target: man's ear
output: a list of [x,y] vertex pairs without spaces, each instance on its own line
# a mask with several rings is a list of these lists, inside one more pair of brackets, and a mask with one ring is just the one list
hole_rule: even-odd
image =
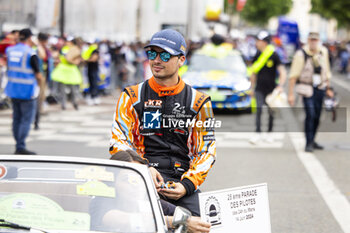
[[186,58],[185,56],[181,56],[178,60],[178,62],[179,68],[184,65]]

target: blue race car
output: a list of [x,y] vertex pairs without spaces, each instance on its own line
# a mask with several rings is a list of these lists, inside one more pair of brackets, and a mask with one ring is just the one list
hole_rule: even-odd
[[217,46],[213,44],[206,44],[192,55],[187,71],[182,76],[183,80],[194,88],[211,96],[213,109],[224,109],[247,110],[251,109],[251,98],[248,93],[251,84],[247,76],[246,66],[239,52],[233,49],[228,44],[224,44]]

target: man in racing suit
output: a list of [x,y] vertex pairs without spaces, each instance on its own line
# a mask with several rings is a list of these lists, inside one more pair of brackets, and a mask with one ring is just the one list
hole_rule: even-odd
[[[178,69],[185,63],[186,44],[182,35],[174,30],[166,29],[154,34],[149,45],[145,47],[153,75],[151,79],[137,85],[128,87],[122,92],[117,103],[112,129],[112,135],[110,143],[110,154],[112,155],[118,152],[133,149],[149,161],[150,171],[158,192],[169,201],[176,205],[182,206],[190,210],[193,215],[199,216],[199,203],[198,199],[199,187],[204,181],[216,158],[216,144],[214,136],[214,120],[209,96],[197,91],[186,84],[178,75]],[[162,188],[162,184],[168,181],[175,181],[174,189]]]

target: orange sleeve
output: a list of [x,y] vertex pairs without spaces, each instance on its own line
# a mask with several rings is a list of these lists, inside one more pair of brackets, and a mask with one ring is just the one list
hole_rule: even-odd
[[114,114],[114,118],[112,126],[109,152],[112,155],[119,151],[124,151],[129,149],[137,151],[140,155],[143,155],[144,149],[143,145],[143,141],[138,131],[140,122],[139,121],[137,113],[133,106],[132,100],[126,92],[122,92],[117,102],[116,110]]
[[[208,127],[198,127],[196,123],[195,126],[192,130],[188,143],[188,146],[190,150],[190,155],[192,158],[190,169],[182,175],[182,180],[186,178],[190,180],[194,185],[196,190],[203,183],[207,176],[207,174],[213,165],[216,159],[216,144],[214,132],[214,127],[210,127],[216,124],[211,125]],[[196,117],[196,122],[201,121],[203,122],[208,121],[214,123],[214,117],[212,109],[211,102],[207,101],[202,107]]]

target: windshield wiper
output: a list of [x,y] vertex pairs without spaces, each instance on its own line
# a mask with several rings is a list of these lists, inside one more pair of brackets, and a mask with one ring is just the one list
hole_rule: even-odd
[[26,230],[26,231],[39,232],[47,233],[49,232],[40,229],[29,227],[30,226],[25,226],[14,223],[7,221],[4,219],[0,219],[0,227],[5,227],[13,229]]

